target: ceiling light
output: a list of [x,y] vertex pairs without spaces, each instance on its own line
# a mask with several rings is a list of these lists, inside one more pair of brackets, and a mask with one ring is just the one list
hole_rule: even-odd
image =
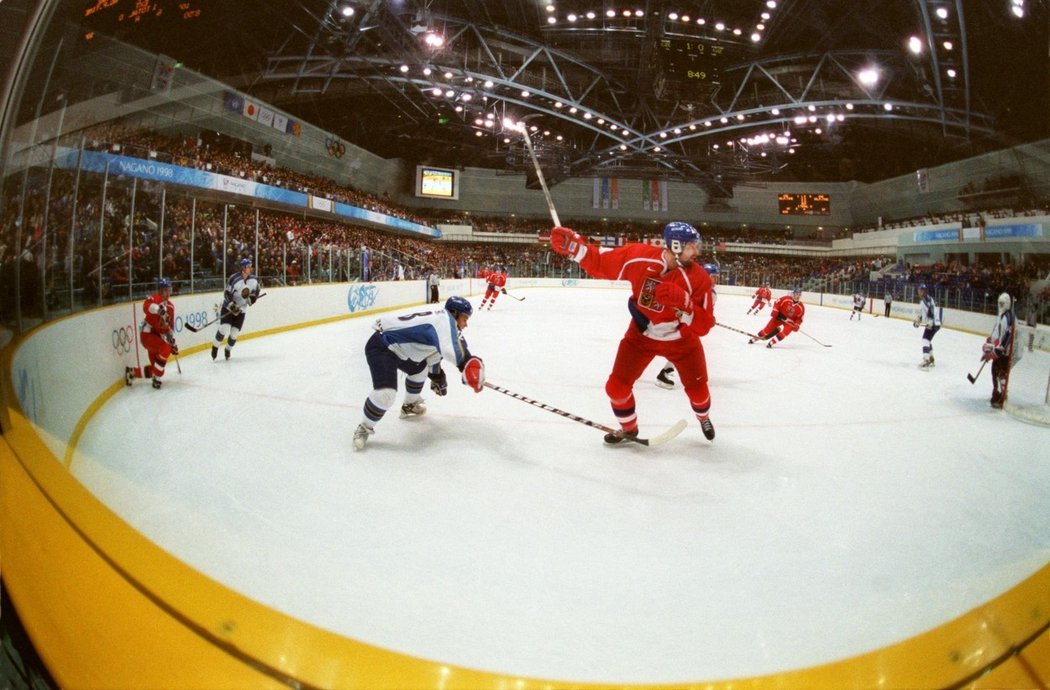
[[667,133],[665,132],[660,132],[659,134],[660,138],[665,138],[667,137]]
[[752,33],[750,37],[752,42],[759,42],[761,39],[761,34],[754,32],[756,33]]
[[432,72],[431,68],[427,67],[423,68],[423,73],[425,76],[429,76]]
[[659,152],[662,150],[660,146],[654,146],[653,151],[655,152]]
[[578,18],[576,14],[571,13],[567,15],[567,20],[570,22],[575,22]]
[[776,0],[767,0],[766,5],[769,9],[774,9],[778,6]]
[[690,17],[687,15],[682,15],[681,19],[683,23],[687,23],[690,21]]
[[883,109],[887,111],[892,111],[894,106],[890,103],[886,103],[883,105]]
[[554,105],[555,108],[559,108],[563,107],[563,104],[560,102],[555,102]]
[[556,138],[557,141],[563,141],[563,136],[561,135],[557,135]]
[[627,150],[627,146],[625,144],[621,144],[618,148],[622,151],[626,151]]
[[846,109],[851,111],[854,109],[854,105],[851,103],[847,103],[845,106]]
[[526,90],[522,90],[521,93],[522,98],[527,98],[530,96],[530,92],[529,92]]
[[426,45],[432,48],[439,48],[443,46],[445,42],[443,36],[434,32],[427,32],[424,38]]
[[728,118],[726,117],[723,117],[719,119],[722,124],[727,124],[728,122]]
[[456,105],[454,109],[456,113],[461,112],[464,110],[462,106],[460,105]]
[[592,118],[592,114],[588,112],[585,112],[583,118],[588,120]]
[[605,124],[605,120],[602,118],[598,118],[597,123],[597,124],[601,125]]
[[776,116],[780,114],[780,112],[779,108],[772,108],[770,112],[771,112],[772,115]]
[[676,12],[672,12],[668,14],[668,18],[673,21],[677,20],[679,16]]
[[945,40],[942,44],[945,50],[950,51],[953,49],[953,43],[950,41]]
[[569,114],[576,114],[578,111],[579,110],[575,107],[571,107],[569,112],[571,113]]
[[676,135],[681,134],[681,129],[679,128],[675,128],[672,132]]
[[705,25],[706,23],[706,19],[702,18],[698,18],[696,22],[699,25]]
[[715,29],[718,31],[723,31],[725,28],[725,24],[722,22],[717,22],[715,25]]
[[640,9],[634,11],[636,12],[634,13],[636,17],[640,17],[644,16],[644,11]]
[[947,69],[946,73],[949,78],[955,78],[957,74],[955,69],[951,68]]
[[624,17],[630,17],[632,13],[631,12],[630,10],[624,10],[622,14],[623,14]]
[[936,16],[942,20],[946,20],[949,14],[947,9],[943,7],[939,7],[935,12]]
[[491,88],[494,86],[494,82],[490,80],[486,80],[483,84],[485,88]]
[[465,101],[463,102],[468,102],[472,99],[472,95],[469,93],[465,93],[461,95],[461,100]]
[[432,94],[436,96],[440,96],[442,94],[442,90],[438,87],[434,87],[432,90]]
[[345,4],[340,7],[339,11],[342,16],[348,18],[354,15],[355,10],[350,4]]
[[555,24],[557,21],[556,17],[552,16],[547,19],[548,24]]
[[483,136],[483,132],[481,131],[477,131],[476,134],[477,137],[479,137]]
[[408,66],[403,64],[399,68],[400,72],[405,73],[406,73],[410,70]]
[[908,40],[908,48],[910,52],[917,55],[922,53],[923,43],[921,39],[917,36],[911,36]]
[[493,114],[495,113],[489,112],[487,113],[486,114],[486,119],[494,119],[495,115]]
[[764,31],[765,27],[766,28],[764,23],[758,23],[756,26],[756,30],[760,31]]
[[739,36],[742,34],[742,30],[738,28],[734,28],[732,32],[734,35]]
[[595,19],[596,15],[593,11],[589,11],[585,15],[587,19]]
[[546,136],[550,136],[550,131],[548,130],[544,130],[543,135]]
[[534,125],[533,125],[529,128],[531,132],[535,132],[538,130],[538,126]]
[[554,12],[555,10],[555,6],[551,4],[547,4],[545,8],[547,12]]
[[874,68],[865,68],[858,73],[857,77],[861,84],[865,86],[872,86],[878,82],[879,76],[878,70]]
[[815,134],[819,135],[823,133],[822,129],[818,127],[814,131]]
[[746,117],[742,114],[738,114],[735,118],[739,121],[743,121],[745,118]]
[[447,71],[444,74],[444,78],[446,79],[450,79],[454,76],[453,75],[451,72]]

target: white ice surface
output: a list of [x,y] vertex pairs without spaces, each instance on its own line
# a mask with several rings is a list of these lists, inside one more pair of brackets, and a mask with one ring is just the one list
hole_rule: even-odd
[[[771,351],[721,327],[705,338],[717,439],[706,442],[682,392],[654,386],[655,361],[635,388],[642,435],[653,436],[684,417],[690,428],[663,448],[603,447],[601,432],[489,389],[474,395],[449,365],[449,396],[427,394],[428,414],[407,421],[390,411],[363,452],[353,452],[350,440],[370,384],[363,351],[371,317],[240,342],[229,363],[200,354],[183,358],[181,376],[170,366],[161,392],[141,382],[111,398],[87,427],[71,470],[87,487],[142,533],[201,572],[269,606],[342,635],[424,658],[508,674],[581,681],[668,682],[751,676],[823,663],[894,643],[948,621],[1009,588],[1050,560],[1050,430],[1018,422],[988,407],[989,373],[972,386],[964,375],[978,366],[981,338],[945,329],[935,337],[936,368],[919,371],[921,333],[907,322],[870,316],[852,323],[847,312],[810,306],[804,330],[834,347],[824,348],[797,332]],[[627,321],[626,291],[533,289],[473,316],[466,333],[472,352],[484,358],[489,381],[585,418],[613,424],[603,386]],[[744,315],[751,300],[722,295],[717,310],[720,321],[756,332],[767,318]],[[1036,352],[1025,357],[1035,389],[1045,385],[1050,356]]]

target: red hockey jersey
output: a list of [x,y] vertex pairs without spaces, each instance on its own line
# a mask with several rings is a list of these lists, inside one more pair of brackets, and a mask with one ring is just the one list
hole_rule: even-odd
[[772,310],[772,316],[776,318],[779,314],[787,320],[793,322],[797,325],[801,325],[805,312],[805,306],[801,301],[795,302],[790,294],[780,297],[774,304]]
[[159,293],[155,293],[143,301],[143,309],[145,317],[145,324],[142,332],[152,332],[162,336],[172,335],[172,325],[175,321],[175,312],[173,302],[161,297]]

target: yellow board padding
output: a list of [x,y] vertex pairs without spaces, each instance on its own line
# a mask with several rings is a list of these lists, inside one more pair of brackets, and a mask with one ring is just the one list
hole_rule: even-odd
[[[3,480],[0,484],[0,535],[4,574],[28,630],[55,679],[67,687],[267,687],[287,683],[303,687],[493,689],[644,687],[523,678],[457,667],[386,650],[327,632],[258,603],[188,567],[138,533],[85,489],[48,450],[35,427],[19,413],[8,374],[1,388],[11,419],[2,445]],[[1050,568],[1049,564],[1011,590],[959,618],[909,640],[848,659],[810,668],[753,678],[667,685],[661,687],[741,688],[945,687],[982,678],[985,671],[1006,664],[1003,674],[1016,672],[1010,660],[1026,659],[1029,666],[1044,668],[1050,663],[1050,650],[1043,644],[1050,615]],[[7,349],[0,365],[9,373],[13,348]],[[1018,644],[1035,640],[1018,656]],[[103,403],[119,386],[102,393]]]

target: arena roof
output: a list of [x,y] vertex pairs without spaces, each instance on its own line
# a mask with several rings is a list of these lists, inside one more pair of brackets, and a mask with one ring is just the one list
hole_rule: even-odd
[[516,126],[528,126],[549,179],[597,175],[690,180],[703,186],[715,197],[729,194],[733,183],[751,180],[874,181],[1048,135],[1047,9],[1045,0],[646,0],[257,0],[192,0],[172,5],[167,19],[142,30],[95,16],[95,23],[131,42],[168,55],[380,155],[421,162],[522,171],[532,167]]

